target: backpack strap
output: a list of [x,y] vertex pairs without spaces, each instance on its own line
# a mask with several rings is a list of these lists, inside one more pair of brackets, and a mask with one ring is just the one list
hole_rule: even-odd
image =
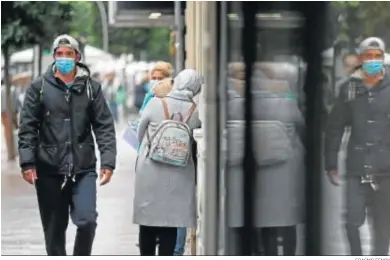
[[169,120],[170,119],[169,115],[168,106],[164,97],[162,100],[161,98],[162,106],[163,104],[164,114],[165,120]]
[[87,94],[88,98],[92,101],[94,101],[93,89],[92,86],[91,80],[89,77],[87,80],[86,86],[87,90]]
[[[161,98],[162,106],[163,104],[164,114],[165,120],[169,120],[170,118],[168,108],[168,106],[164,97],[162,100]],[[196,104],[193,102],[191,107],[190,108],[186,117],[184,120],[181,121],[186,124],[192,115],[196,107]]]
[[187,116],[183,121],[185,123],[187,123],[195,110],[196,106],[195,102],[194,104],[193,102],[192,105],[189,110]]

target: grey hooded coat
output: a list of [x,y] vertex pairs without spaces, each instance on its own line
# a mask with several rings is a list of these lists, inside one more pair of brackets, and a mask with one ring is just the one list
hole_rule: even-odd
[[[196,195],[195,184],[196,179],[194,162],[191,155],[186,167],[179,167],[155,162],[146,156],[148,151],[148,147],[149,141],[147,131],[150,137],[154,132],[157,125],[164,120],[164,112],[162,103],[159,98],[153,98],[149,102],[142,113],[138,130],[138,137],[141,143],[140,149],[135,168],[136,175],[135,180],[135,188],[133,218],[133,223],[141,225],[163,227],[177,227],[196,228]],[[194,93],[197,94],[200,90],[201,82],[193,83],[191,76],[198,74],[194,71],[184,70],[175,79],[174,90],[165,97],[168,108],[169,114],[176,113],[181,113],[185,118],[193,103],[192,98],[188,95],[192,88],[186,84],[194,83]],[[191,130],[200,127],[200,121],[196,110],[189,119],[187,124]],[[179,89],[184,86],[186,89]],[[190,75],[186,75],[187,71]]]
[[[258,169],[255,173],[256,190],[254,202],[255,208],[255,227],[264,227],[291,226],[303,222],[304,213],[304,149],[301,141],[304,127],[304,121],[299,106],[298,98],[299,92],[297,86],[297,70],[291,65],[287,68],[293,72],[289,75],[286,71],[284,80],[264,78],[260,72],[254,74],[259,76],[253,82],[253,94],[254,117],[253,126],[255,157]],[[245,123],[244,118],[244,100],[240,93],[245,81],[230,78],[228,82],[229,95],[228,104],[229,109],[228,116],[228,148],[227,193],[228,227],[243,227],[243,169],[242,164],[243,156]],[[285,63],[280,69],[285,67]]]

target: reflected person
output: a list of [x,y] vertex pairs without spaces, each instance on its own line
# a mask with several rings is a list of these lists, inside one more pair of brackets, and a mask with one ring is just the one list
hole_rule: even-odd
[[[263,251],[265,255],[279,255],[278,248],[282,239],[283,255],[295,255],[297,243],[297,225],[304,222],[304,200],[303,196],[304,184],[304,173],[302,136],[304,127],[304,121],[299,105],[298,67],[289,63],[260,62],[255,64],[252,96],[254,109],[253,130],[254,155],[257,169],[255,173],[256,188],[254,201],[255,213],[254,221],[258,236],[259,248],[253,250],[258,252]],[[243,225],[243,154],[244,131],[245,127],[244,112],[244,66],[239,64],[231,64],[228,82],[228,120],[227,124],[228,140],[227,197],[228,224],[232,239],[229,246],[230,250],[238,244],[237,239]],[[229,254],[237,255],[241,253],[233,250]]]
[[360,68],[360,61],[359,56],[357,53],[351,52],[350,53],[346,53],[343,57],[343,69],[344,77],[336,82],[335,89],[335,97],[337,98],[340,92],[340,87],[346,83],[351,75]]
[[350,133],[347,149],[346,174],[345,215],[345,226],[351,255],[362,255],[362,248],[359,229],[365,222],[367,209],[373,228],[372,250],[371,255],[387,255],[389,251],[390,231],[390,118],[390,80],[384,70],[385,43],[379,38],[371,37],[362,41],[359,47],[359,56],[362,67],[353,73],[340,89],[340,94],[330,114],[326,130],[325,145],[325,159],[327,172],[332,184],[340,185],[340,170],[338,166],[337,156],[345,129]]

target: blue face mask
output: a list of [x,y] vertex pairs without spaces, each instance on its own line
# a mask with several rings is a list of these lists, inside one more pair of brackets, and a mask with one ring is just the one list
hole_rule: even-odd
[[56,58],[55,63],[56,68],[57,68],[60,73],[66,75],[73,71],[73,70],[75,66],[75,60],[71,58],[67,58],[61,57],[60,58]]
[[383,71],[384,65],[384,64],[382,60],[367,60],[369,61],[364,61],[362,67],[365,72],[369,75],[376,75]]
[[151,82],[150,80],[146,86],[146,92],[148,92],[159,82],[155,80],[151,80]]

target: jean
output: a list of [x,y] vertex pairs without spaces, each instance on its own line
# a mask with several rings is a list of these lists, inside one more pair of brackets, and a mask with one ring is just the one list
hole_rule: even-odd
[[114,103],[109,103],[109,108],[113,116],[115,122],[119,121],[118,120],[118,106],[117,104],[113,102]]
[[176,256],[183,256],[184,254],[186,241],[187,229],[185,228],[177,228],[177,233],[176,244],[174,252],[175,257]]
[[346,186],[346,203],[345,226],[351,255],[362,255],[362,244],[360,234],[360,228],[364,223],[368,215],[372,223],[372,230],[373,234],[372,241],[372,251],[369,255],[388,255],[389,251],[390,231],[390,225],[388,217],[390,213],[390,179],[386,176],[381,177],[377,177],[376,180],[379,186],[379,190],[375,190],[367,183],[361,183],[361,179],[358,177],[351,177],[347,179]]
[[96,208],[96,182],[97,176],[96,172],[75,175],[75,183],[71,180],[65,180],[64,177],[58,174],[44,174],[41,172],[36,182],[36,188],[41,219],[43,227],[47,254],[50,256],[66,256],[66,233],[69,221],[69,211],[73,223],[77,226],[77,230],[73,253],[74,256],[90,256],[95,235],[97,215]]

